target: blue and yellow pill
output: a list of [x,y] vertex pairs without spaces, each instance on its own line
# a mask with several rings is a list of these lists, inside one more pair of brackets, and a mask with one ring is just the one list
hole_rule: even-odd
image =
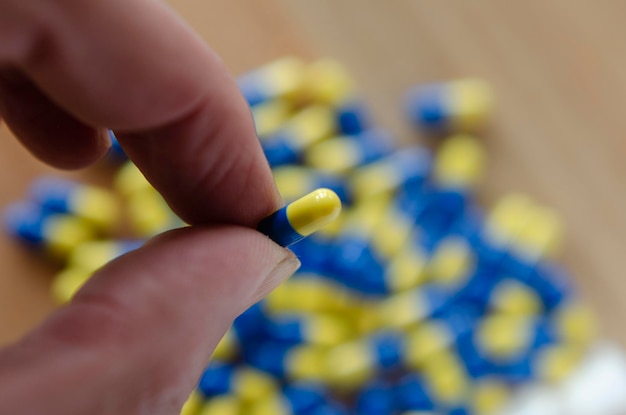
[[287,205],[261,221],[256,229],[268,236],[281,246],[290,246],[327,225],[338,217],[341,211],[341,202],[336,193],[329,189],[320,188]]

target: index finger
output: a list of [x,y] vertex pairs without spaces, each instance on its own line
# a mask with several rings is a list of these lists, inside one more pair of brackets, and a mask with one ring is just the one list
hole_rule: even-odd
[[189,223],[229,222],[251,226],[278,207],[280,199],[256,135],[248,107],[222,62],[184,23],[161,2],[150,0],[98,0],[87,2],[80,0],[64,0],[53,2],[42,1],[17,3],[25,23],[14,26],[20,35],[13,36],[22,47],[9,48],[10,53],[0,59],[13,62],[55,103],[87,125],[115,129],[127,153],[180,216]]

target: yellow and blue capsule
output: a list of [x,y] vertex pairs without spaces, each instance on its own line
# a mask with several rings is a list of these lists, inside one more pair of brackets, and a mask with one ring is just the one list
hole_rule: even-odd
[[377,310],[381,320],[387,327],[396,328],[407,328],[426,319],[446,307],[453,298],[449,293],[434,285],[427,285],[390,296],[381,301],[377,306]]
[[206,398],[222,395],[231,395],[236,396],[242,403],[249,403],[260,400],[263,396],[277,393],[278,389],[278,383],[276,379],[269,374],[244,365],[236,365],[227,364],[217,361],[212,361],[203,373],[198,384],[197,389]]
[[473,190],[482,181],[485,172],[486,154],[483,144],[479,142],[477,138],[467,134],[457,134],[446,139],[438,150],[436,155],[433,175],[436,183],[443,188],[451,188],[469,191]]
[[8,233],[21,242],[36,249],[44,252],[59,260],[65,260],[76,247],[95,238],[96,234],[95,230],[88,222],[81,218],[61,213],[55,213],[44,209],[39,205],[28,202],[20,202],[8,206],[4,212],[4,224]]
[[272,167],[299,162],[303,154],[310,146],[331,136],[336,133],[337,127],[336,122],[332,108],[322,105],[312,105],[302,109],[291,117],[279,130],[275,131],[272,135],[261,141],[262,148],[269,163]]
[[341,211],[341,200],[331,189],[318,189],[287,205],[261,221],[256,229],[266,235],[281,246],[290,246],[327,225],[338,217]]
[[432,162],[432,157],[428,151],[420,147],[413,147],[397,151],[377,161],[364,166],[353,173],[350,181],[353,188],[354,198],[359,201],[384,194],[388,194],[397,190],[402,187],[410,187],[419,188],[430,174]]
[[310,314],[306,315],[279,315],[273,316],[268,324],[268,336],[278,341],[294,344],[305,343],[322,346],[334,346],[347,341],[354,335],[353,331],[348,321],[339,315],[325,314]]
[[271,100],[280,98],[285,99],[296,99],[298,91],[301,91],[304,80],[306,65],[302,60],[296,57],[286,57],[275,61],[243,75],[238,78],[237,82],[242,94],[249,104],[252,106]]
[[341,136],[325,140],[314,145],[308,149],[304,158],[304,163],[320,171],[335,174],[345,174],[358,167],[374,161],[383,157],[389,154],[394,150],[396,141],[390,133],[381,129],[372,129],[353,136]]
[[483,128],[487,122],[492,112],[493,100],[493,94],[489,85],[483,80],[469,78],[449,82],[428,84],[418,86],[408,92],[405,106],[408,117],[419,127],[428,132],[435,133],[474,132]]
[[293,345],[281,342],[271,341],[264,337],[259,337],[260,340],[250,342],[244,345],[244,355],[247,362],[253,366],[278,378],[298,381],[325,382],[327,377],[325,364],[326,350],[322,347],[304,344],[300,345]]
[[368,337],[331,348],[325,357],[326,380],[332,387],[349,391],[357,389],[376,378],[379,374],[396,369],[401,365],[405,351],[404,337],[400,333],[389,331],[380,332]]
[[47,210],[74,215],[82,218],[101,229],[111,229],[119,218],[120,208],[118,200],[110,191],[98,187],[81,184],[65,179],[49,177],[41,177],[31,185],[29,194],[32,201]]

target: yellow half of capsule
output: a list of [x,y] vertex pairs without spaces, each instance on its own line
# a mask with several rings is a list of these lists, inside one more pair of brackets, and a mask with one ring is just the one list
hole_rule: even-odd
[[338,217],[341,211],[341,202],[336,193],[329,189],[322,188],[316,190],[293,202],[286,207],[286,215],[292,228],[301,235],[307,236],[327,225]]

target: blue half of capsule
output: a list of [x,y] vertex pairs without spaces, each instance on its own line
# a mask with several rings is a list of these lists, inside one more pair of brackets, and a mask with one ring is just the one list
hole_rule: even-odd
[[443,132],[450,122],[450,116],[448,106],[448,89],[442,84],[431,84],[419,86],[410,90],[407,94],[405,101],[405,110],[409,119],[419,126],[424,128],[432,132]]
[[340,105],[337,109],[337,118],[340,134],[353,135],[359,134],[371,128],[373,124],[371,115],[364,101],[358,100],[351,100]]
[[396,404],[397,409],[400,411],[433,411],[435,406],[425,384],[424,380],[417,374],[409,374],[400,379],[393,389],[393,394]]
[[293,414],[308,414],[325,405],[329,399],[327,392],[320,385],[309,383],[292,383],[286,385],[283,390],[283,396],[289,403]]
[[361,415],[382,415],[394,413],[395,405],[391,387],[387,382],[380,380],[376,380],[362,388],[356,400],[356,412]]
[[197,388],[205,397],[209,398],[214,396],[226,394],[231,391],[232,387],[233,376],[235,369],[232,365],[216,361],[212,361],[204,371],[199,381]]

